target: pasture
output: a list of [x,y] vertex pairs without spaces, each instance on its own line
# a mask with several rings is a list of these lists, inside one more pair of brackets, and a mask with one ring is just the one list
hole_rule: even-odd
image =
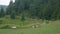
[[[20,19],[13,19],[15,20],[4,18],[0,18],[0,20],[3,20],[2,24],[0,24],[0,28],[3,26],[6,27],[4,26],[8,24],[9,25],[15,24],[15,25],[20,28],[15,29],[7,29],[9,28],[5,29],[0,29],[0,30],[0,34],[60,34],[60,20],[54,21],[52,21],[47,24],[45,22],[47,21],[42,22],[40,19],[40,21],[34,20],[36,21],[33,20],[34,21],[27,19],[26,21],[25,19],[24,26],[23,27],[30,27],[28,28],[21,28],[21,27],[23,23]],[[40,25],[39,23],[40,27],[38,28],[33,28],[31,27],[30,26],[34,25],[34,23],[35,25],[37,21],[37,24],[39,21]]]
[[34,28],[21,29],[0,29],[0,34],[60,34],[60,22],[59,24],[60,21],[55,21],[49,24],[41,24],[41,27],[40,28],[36,28],[32,29]]

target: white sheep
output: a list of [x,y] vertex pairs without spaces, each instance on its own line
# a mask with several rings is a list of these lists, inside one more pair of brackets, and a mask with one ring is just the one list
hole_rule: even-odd
[[11,28],[16,29],[17,27],[16,26],[12,26]]

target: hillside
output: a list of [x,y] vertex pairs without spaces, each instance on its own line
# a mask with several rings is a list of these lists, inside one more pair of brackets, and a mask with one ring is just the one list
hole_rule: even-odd
[[[8,6],[8,7],[4,5],[0,5],[1,10],[0,11],[0,34],[60,34],[60,0],[15,0],[15,2],[14,2],[11,0]],[[6,10],[6,12],[4,11]],[[2,7],[2,8],[1,9],[1,7]],[[7,8],[8,9],[6,9],[6,8]],[[4,9],[4,10],[3,11],[3,9]]]

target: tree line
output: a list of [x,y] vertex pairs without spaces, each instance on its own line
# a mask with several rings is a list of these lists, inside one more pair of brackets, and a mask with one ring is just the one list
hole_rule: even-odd
[[[59,20],[60,18],[60,0],[15,0],[15,2],[14,2],[11,0],[9,5],[7,9],[6,10],[6,15],[10,15],[12,19],[15,19],[15,16],[20,16],[21,15],[26,16],[30,18],[34,18],[46,20]],[[1,9],[0,13],[1,15],[1,10],[4,15],[4,13],[2,9]]]

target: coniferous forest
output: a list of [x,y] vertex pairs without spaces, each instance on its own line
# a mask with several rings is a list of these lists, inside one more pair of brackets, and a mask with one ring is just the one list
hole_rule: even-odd
[[11,15],[13,19],[17,14],[18,16],[22,15],[26,16],[30,18],[35,18],[48,20],[56,20],[60,19],[60,0],[15,0],[14,4],[13,1],[10,1],[10,3],[6,11],[6,15]]
[[22,16],[20,15],[25,16],[31,18],[35,18],[48,20],[56,20],[60,19],[60,0],[15,0],[15,2],[14,2],[11,0],[9,5],[6,10],[5,15],[4,13],[4,11],[2,7],[0,13],[1,14],[2,14],[0,17],[4,17],[2,16],[6,15],[10,15],[12,19],[16,18],[14,17],[18,15],[18,16]]

